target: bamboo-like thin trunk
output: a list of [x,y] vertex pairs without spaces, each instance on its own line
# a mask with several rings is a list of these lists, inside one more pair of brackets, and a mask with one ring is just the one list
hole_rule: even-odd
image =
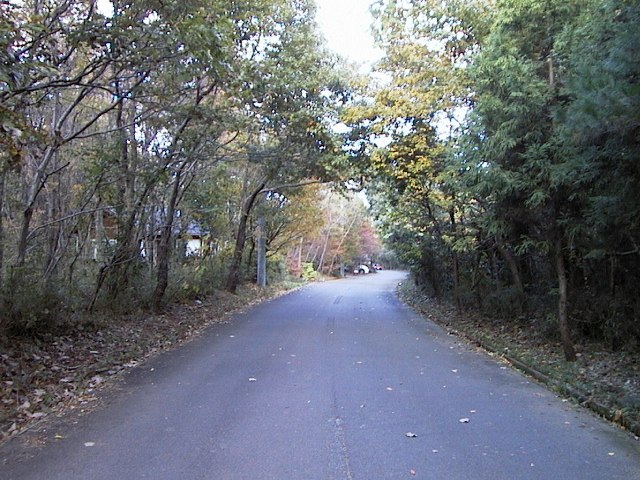
[[563,255],[561,238],[557,238],[555,246],[556,268],[558,280],[558,323],[565,359],[572,362],[577,359],[576,353],[574,347],[568,322],[567,306],[568,300],[568,285],[566,273],[566,268]]

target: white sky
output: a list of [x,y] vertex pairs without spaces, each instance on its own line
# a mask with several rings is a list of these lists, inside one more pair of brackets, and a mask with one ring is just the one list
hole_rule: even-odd
[[329,48],[352,62],[362,65],[365,70],[374,62],[382,57],[381,51],[375,48],[373,38],[370,32],[370,27],[372,20],[369,7],[373,0],[316,0],[317,8],[317,20],[322,32],[326,38]]

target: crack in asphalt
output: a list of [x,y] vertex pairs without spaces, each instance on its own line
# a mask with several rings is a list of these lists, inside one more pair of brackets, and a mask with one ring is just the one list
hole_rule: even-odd
[[334,435],[335,439],[334,452],[340,457],[341,469],[340,473],[343,475],[346,480],[353,480],[350,463],[349,451],[346,443],[345,432],[343,426],[344,422],[341,417],[337,416],[332,419],[334,424]]

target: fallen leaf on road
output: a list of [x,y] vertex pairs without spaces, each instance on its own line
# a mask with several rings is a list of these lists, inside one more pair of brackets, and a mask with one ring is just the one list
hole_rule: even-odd
[[470,419],[468,418],[462,418],[458,421],[461,423],[469,423],[470,421]]
[[405,435],[406,437],[411,438],[417,438],[417,434],[416,434],[412,432],[407,432]]

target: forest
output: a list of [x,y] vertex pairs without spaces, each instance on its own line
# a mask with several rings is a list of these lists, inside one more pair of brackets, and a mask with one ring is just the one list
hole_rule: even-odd
[[244,1],[48,1],[0,2],[1,71],[0,76],[0,273],[2,329],[15,334],[59,329],[97,312],[126,313],[140,309],[160,312],[168,303],[203,297],[219,288],[234,292],[241,282],[256,280],[255,251],[258,235],[267,244],[269,280],[274,282],[338,270],[340,265],[374,255],[381,250],[364,202],[345,187],[340,192],[330,185],[348,178],[341,137],[331,130],[350,94],[345,74],[319,40],[312,2],[276,0]]
[[605,341],[612,349],[639,346],[640,216],[640,3],[633,0],[379,0],[372,2],[376,40],[385,53],[370,75],[364,75],[326,49],[316,24],[314,0],[62,0],[0,1],[0,319],[2,331],[21,334],[63,328],[97,312],[161,311],[170,302],[201,298],[221,288],[233,293],[240,283],[256,281],[256,245],[265,241],[269,282],[336,274],[341,266],[394,257],[409,269],[419,287],[441,301],[452,301],[460,312],[475,311],[510,322],[537,322],[562,345],[566,359],[575,359],[574,340],[581,337]]
[[637,347],[640,336],[640,300],[637,294],[640,277],[640,29],[640,3],[634,0],[506,0],[392,1],[375,1],[376,35],[386,54],[378,66],[378,85],[371,89],[367,100],[348,107],[345,116],[353,127],[349,148],[370,177],[369,195],[385,241],[392,243],[401,259],[409,265],[418,283],[432,296],[452,299],[459,311],[479,311],[507,322],[535,323],[550,339],[561,341],[566,360],[576,360],[575,338],[603,341],[611,348]]

